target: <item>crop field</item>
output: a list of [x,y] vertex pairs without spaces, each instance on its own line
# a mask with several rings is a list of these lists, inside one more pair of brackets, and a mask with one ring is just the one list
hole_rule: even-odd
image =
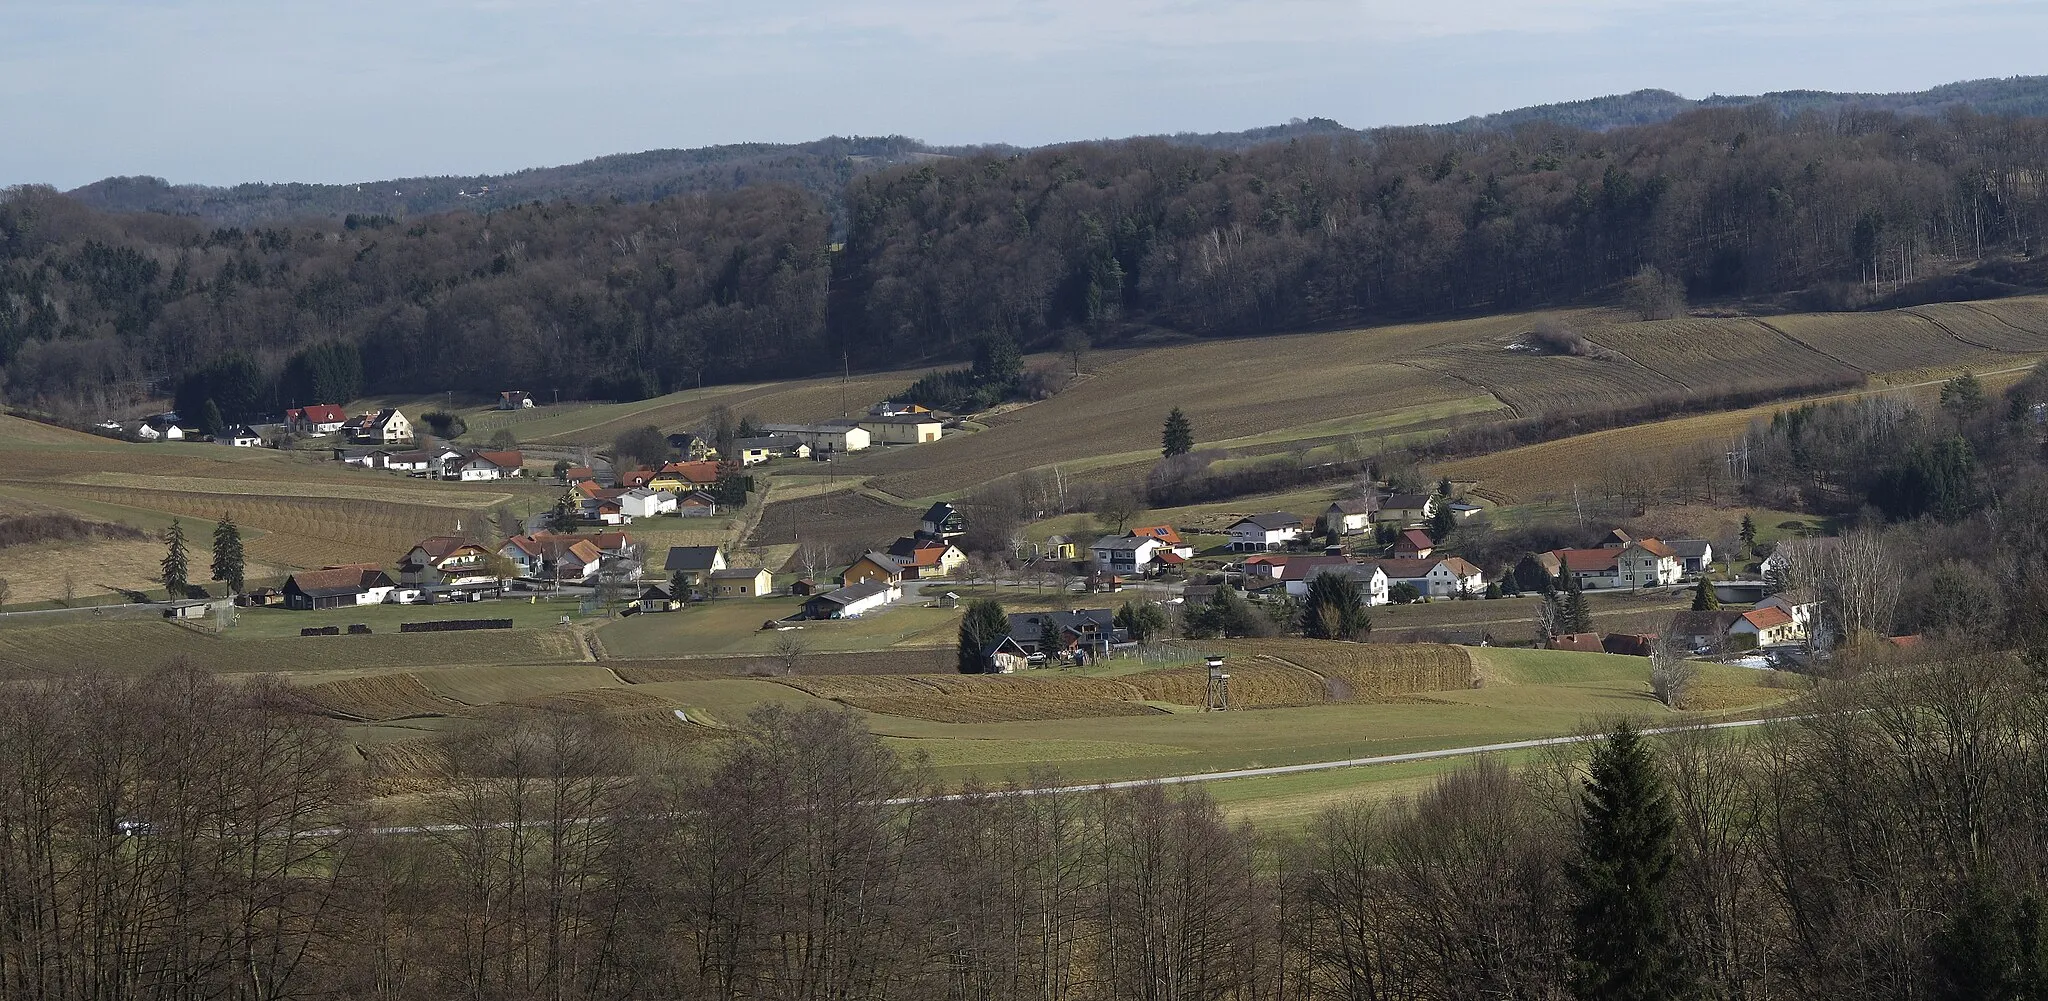
[[1684,391],[1679,383],[1628,361],[1557,355],[1539,355],[1507,349],[1517,338],[1504,337],[1486,341],[1468,341],[1445,345],[1416,355],[1411,363],[1428,370],[1456,377],[1493,394],[1515,408],[1518,416],[1527,417],[1585,409],[1589,400],[1597,400],[1604,406],[1623,406],[1653,397]]
[[569,692],[621,686],[621,682],[606,667],[596,664],[491,664],[486,666],[467,666],[449,667],[418,672],[422,683],[438,695],[471,706],[521,702]]
[[[867,407],[905,388],[924,373],[924,369],[859,374],[847,381],[835,376],[781,382],[707,387],[629,403],[536,408],[522,413],[536,415],[509,424],[522,442],[608,446],[619,433],[651,424],[668,433],[702,426],[715,408],[726,405],[737,416],[750,415],[763,422],[804,422],[865,412]],[[482,411],[479,416],[483,427],[497,427],[495,411]]]
[[872,713],[947,723],[982,723],[1160,715],[1168,711],[1142,702],[1112,699],[1065,698],[1017,692],[994,694],[939,694],[857,697],[843,699],[844,704]]
[[300,695],[326,712],[354,720],[383,721],[414,717],[447,715],[463,706],[430,690],[414,673],[398,673],[348,679],[311,685],[300,689]]
[[60,487],[50,490],[54,497],[140,506],[184,518],[189,538],[204,534],[223,513],[232,514],[239,525],[260,533],[247,541],[250,562],[295,568],[357,562],[391,565],[421,538],[455,532],[458,522],[466,526],[478,519],[468,509],[347,499],[305,497],[225,496],[219,494],[91,487]]
[[1797,314],[1758,319],[1754,322],[1870,373],[1916,374],[1972,365],[1993,366],[2009,358],[1982,343],[1967,343],[1915,311],[1888,311],[1884,312]]
[[41,625],[10,623],[0,629],[0,680],[69,675],[95,671],[146,672],[180,660],[223,674],[275,673],[321,681],[320,674],[336,671],[410,670],[434,665],[556,663],[580,660],[577,639],[566,630],[518,629],[491,633],[487,643],[460,633],[347,635],[312,637],[224,637],[172,622],[143,620]]
[[1414,693],[1470,688],[1474,675],[1471,657],[1465,647],[1439,644],[1365,644],[1296,639],[1275,640],[1203,642],[1191,646],[1227,656],[1251,656],[1276,661],[1307,670],[1324,678],[1330,701],[1365,700]]
[[[851,561],[868,548],[885,548],[894,538],[915,532],[922,510],[886,503],[849,486],[844,490],[768,504],[753,537],[758,545],[775,545],[808,542],[833,548],[841,557],[840,563]],[[783,572],[796,572],[799,568],[793,565],[780,568]]]
[[1777,331],[1745,319],[1684,319],[1608,325],[1586,331],[1588,338],[1625,355],[1638,364],[1674,382],[1687,392],[1751,392],[1855,380],[1863,373],[1859,368],[1811,349]]
[[[1322,679],[1306,669],[1276,662],[1256,661],[1249,663],[1241,662],[1228,667],[1230,705],[1246,709],[1314,705],[1330,701]],[[1204,667],[1186,667],[1123,676],[1120,680],[1136,688],[1149,700],[1192,706],[1204,705],[1208,683],[1208,670]]]
[[607,657],[628,660],[666,660],[698,654],[771,655],[779,638],[793,634],[808,647],[808,652],[876,651],[894,647],[929,647],[955,641],[960,610],[928,607],[908,600],[854,619],[805,622],[791,631],[762,630],[765,621],[785,619],[801,607],[801,599],[781,597],[765,599],[726,599],[702,603],[678,612],[629,616],[603,626],[596,633]]
[[[798,676],[841,675],[914,675],[952,670],[957,652],[952,646],[915,648],[911,647],[882,650],[804,653],[796,660],[794,674]],[[781,658],[770,656],[704,656],[683,658],[636,660],[606,660],[602,664],[627,683],[638,684],[755,676],[764,677],[783,675],[786,667]]]
[[2048,353],[2048,314],[2044,315],[2042,299],[1977,303],[1940,303],[1914,307],[1905,311],[1937,326],[1946,334],[1962,341],[2009,353]]

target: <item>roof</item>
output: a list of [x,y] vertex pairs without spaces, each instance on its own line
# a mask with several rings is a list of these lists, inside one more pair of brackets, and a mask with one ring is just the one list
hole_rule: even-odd
[[856,429],[856,425],[808,424],[788,424],[779,423],[763,425],[762,429],[771,433],[844,435]]
[[1375,513],[1381,508],[1379,500],[1375,497],[1341,500],[1331,504],[1329,509],[1345,515],[1367,515]]
[[333,423],[345,421],[348,415],[342,406],[327,404],[317,404],[286,411],[288,418],[297,417],[311,423]]
[[655,490],[645,487],[636,487],[626,490],[620,494],[619,498],[648,499],[658,497],[670,492]]
[[985,659],[993,658],[999,654],[1005,652],[1004,648],[1009,647],[1008,652],[1018,656],[1025,656],[1025,651],[1012,636],[1006,634],[983,648],[982,655]]
[[261,437],[246,424],[236,424],[223,429],[216,437],[241,438]]
[[677,546],[669,549],[663,568],[669,572],[682,571],[710,570],[715,562],[722,554],[719,546]]
[[620,486],[629,487],[644,486],[656,475],[654,471],[644,468],[621,472],[617,474],[617,481]]
[[921,425],[925,424],[942,423],[940,419],[927,412],[919,414],[872,415],[856,419],[857,424],[866,424]]
[[767,572],[765,568],[755,567],[748,568],[729,568],[713,571],[708,575],[712,579],[737,579],[752,580]]
[[622,531],[614,532],[599,532],[587,537],[598,550],[609,553],[621,551],[630,546],[632,542],[630,534]]
[[1774,628],[1790,624],[1794,621],[1790,613],[1781,607],[1768,606],[1750,611],[1741,615],[1741,619],[1758,630]]
[[1729,627],[1741,617],[1741,613],[1729,610],[1695,612],[1689,611],[1674,612],[1668,632],[1676,636],[1720,636],[1726,633]]
[[1397,547],[1404,544],[1418,551],[1428,551],[1436,548],[1436,542],[1424,531],[1417,529],[1410,529],[1401,533],[1396,542]]
[[1675,558],[1679,555],[1673,548],[1654,538],[1645,538],[1632,541],[1633,547],[1641,549],[1661,558]]
[[764,450],[791,449],[802,447],[802,441],[794,435],[771,434],[769,435],[748,437],[735,439],[733,444],[736,449],[747,450]]
[[1010,636],[1021,635],[1032,641],[1036,640],[1044,620],[1050,619],[1056,629],[1078,633],[1092,631],[1099,633],[1113,633],[1115,612],[1107,608],[1012,613],[1007,616]]
[[287,583],[309,597],[327,597],[348,594],[358,594],[371,587],[390,586],[392,581],[381,570],[356,567],[341,567],[315,571],[302,571],[289,577]]
[[892,589],[885,583],[872,581],[840,588],[814,596],[805,603],[826,602],[843,606],[872,597],[885,594]]
[[1549,642],[1549,649],[1594,653],[1605,653],[1600,634],[1592,632],[1556,635]]
[[1139,538],[1124,536],[1105,535],[1090,546],[1092,550],[1137,550],[1149,545],[1156,545],[1161,541],[1152,537]]
[[1561,564],[1575,573],[1597,573],[1615,570],[1620,550],[1613,548],[1599,548],[1597,549],[1565,549],[1553,551],[1550,555],[1559,560]]
[[1711,544],[1708,540],[1694,539],[1677,539],[1664,541],[1679,557],[1689,559],[1703,559],[1711,550]]
[[862,561],[870,562],[891,573],[900,573],[903,567],[901,562],[887,554],[877,551],[870,551],[854,562],[857,564]]
[[1348,558],[1341,556],[1300,556],[1285,561],[1276,565],[1275,579],[1284,580],[1307,580],[1323,570],[1355,565]]
[[1153,538],[1170,545],[1178,545],[1183,544],[1183,540],[1175,527],[1169,524],[1161,524],[1134,528],[1128,533],[1130,536],[1140,538],[1146,537]]
[[482,460],[502,469],[517,469],[523,466],[523,453],[517,450],[497,451],[478,450],[470,453],[464,460]]
[[700,506],[716,506],[717,498],[713,495],[702,490],[693,490],[677,496],[679,505]]
[[447,556],[466,546],[475,545],[471,541],[465,538],[453,536],[438,536],[423,540],[414,547],[425,552],[429,558],[439,559]]
[[563,477],[568,480],[575,481],[589,479],[595,476],[593,469],[588,466],[570,466],[563,471]]
[[943,524],[946,520],[959,516],[957,509],[951,504],[944,502],[937,502],[930,507],[921,518],[921,522],[936,524]]
[[1158,555],[1158,560],[1163,563],[1172,565],[1176,565],[1188,562],[1188,558],[1181,555],[1169,548],[1161,551]]
[[1302,523],[1302,519],[1294,515],[1281,512],[1269,512],[1246,517],[1231,525],[1229,530],[1234,530],[1241,526],[1249,524],[1266,531],[1270,531],[1292,527],[1299,527]]
[[1396,493],[1388,496],[1383,503],[1383,509],[1423,509],[1432,503],[1437,495],[1426,493]]
[[671,462],[662,467],[660,475],[673,475],[690,484],[712,484],[717,482],[719,474],[717,462],[706,460]]
[[1441,559],[1432,557],[1422,558],[1398,558],[1378,561],[1376,565],[1385,572],[1390,579],[1399,580],[1412,580],[1426,577],[1440,565],[1452,563],[1470,567],[1469,563],[1455,557]]

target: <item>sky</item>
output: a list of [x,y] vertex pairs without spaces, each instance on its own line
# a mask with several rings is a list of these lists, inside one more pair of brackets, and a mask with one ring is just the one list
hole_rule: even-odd
[[1141,134],[1237,130],[1321,115],[1355,127],[1443,122],[1523,106],[1657,87],[1692,97],[1792,89],[1899,92],[1962,79],[2048,73],[2048,3],[2034,0],[772,0],[0,0],[0,184],[45,183],[68,189],[110,175],[156,175],[176,183],[347,182],[422,175],[495,173],[624,152],[754,141],[795,142],[831,135],[906,135],[941,145],[999,142],[1024,145]]

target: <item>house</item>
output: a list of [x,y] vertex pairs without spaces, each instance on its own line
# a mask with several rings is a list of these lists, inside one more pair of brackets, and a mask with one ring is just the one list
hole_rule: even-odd
[[826,423],[835,424],[850,423],[868,433],[871,443],[885,445],[909,445],[939,441],[943,433],[943,422],[927,412],[920,414],[900,414],[884,416],[873,415],[848,421],[831,421]]
[[1064,560],[1069,561],[1078,559],[1078,548],[1071,538],[1063,535],[1053,535],[1044,542],[1039,551],[1041,558],[1049,560]]
[[504,451],[475,451],[454,460],[445,466],[442,474],[444,478],[468,482],[494,480],[515,477],[523,474],[523,454],[516,450]]
[[380,569],[351,566],[299,572],[287,578],[283,590],[285,607],[297,610],[316,610],[383,603],[394,588],[393,580]]
[[129,422],[121,426],[124,436],[136,441],[147,442],[155,442],[163,439],[163,433],[146,422]]
[[1007,674],[1019,672],[1029,665],[1028,652],[1010,636],[1005,635],[987,646],[982,653],[983,669],[985,673]]
[[1790,590],[1766,597],[1754,605],[1758,609],[1774,607],[1784,610],[1792,619],[1798,638],[1803,640],[1810,635],[1818,618],[1822,602],[1810,592],[1802,590]]
[[670,548],[664,563],[664,569],[673,579],[679,576],[683,583],[693,588],[702,588],[711,573],[725,569],[727,565],[721,548],[717,546],[679,546]]
[[1372,530],[1374,518],[1381,508],[1380,498],[1376,494],[1364,498],[1337,501],[1324,511],[1318,526],[1319,532],[1326,535],[1350,536],[1367,532]]
[[766,568],[730,568],[709,572],[706,590],[711,597],[765,597],[773,591],[772,576]]
[[789,585],[788,592],[791,596],[810,596],[818,592],[819,588],[817,583],[814,579],[806,577],[795,580]]
[[390,444],[411,440],[414,436],[410,423],[400,411],[394,408],[385,408],[375,412],[367,412],[345,422],[340,429],[359,443]]
[[1230,550],[1243,552],[1261,552],[1281,548],[1302,538],[1303,519],[1290,514],[1274,512],[1250,516],[1230,526],[1226,531],[1231,540]]
[[1715,555],[1711,543],[1706,540],[1696,539],[1682,539],[1678,540],[1667,540],[1665,544],[1674,550],[1680,563],[1681,571],[1684,576],[1695,576],[1709,569],[1714,561]]
[[1393,559],[1380,561],[1378,565],[1387,575],[1390,587],[1405,583],[1413,587],[1425,597],[1450,597],[1462,594],[1479,594],[1485,587],[1483,574],[1476,566],[1456,556],[1443,558]]
[[684,603],[676,594],[672,583],[667,581],[660,581],[644,586],[632,603],[639,613],[657,613],[674,611],[682,607]]
[[1380,510],[1371,517],[1375,525],[1390,525],[1400,528],[1426,525],[1434,516],[1438,505],[1443,499],[1435,493],[1395,493],[1387,496],[1380,502]]
[[569,466],[564,469],[561,476],[562,482],[566,484],[574,484],[586,481],[596,480],[595,473],[591,466]]
[[650,482],[657,474],[653,469],[640,468],[616,473],[616,487],[623,489],[629,489],[648,486]]
[[[1114,624],[1115,614],[1110,608],[1015,613],[1009,614],[1009,637],[1029,654],[1053,656],[1079,651],[1093,657],[1106,656],[1114,646],[1126,642],[1125,632]],[[1052,649],[1043,648],[1042,642],[1049,626],[1055,643]]]
[[734,457],[744,466],[753,466],[778,458],[810,459],[811,450],[800,438],[792,435],[767,435],[736,439],[733,444]]
[[481,546],[458,537],[440,536],[424,540],[409,551],[399,563],[401,583],[413,586],[435,586],[472,587],[498,584],[499,580],[491,567],[493,554]]
[[1626,656],[1647,657],[1651,656],[1657,646],[1658,636],[1654,634],[1629,634],[1613,633],[1605,636],[1602,640],[1602,648],[1607,653]]
[[708,460],[670,462],[663,465],[659,473],[648,481],[647,485],[656,489],[667,489],[673,492],[682,492],[694,487],[711,486],[718,483],[721,475],[720,463]]
[[236,603],[245,607],[268,607],[279,606],[283,604],[284,598],[282,591],[275,588],[264,587],[250,590],[236,597]]
[[1446,506],[1454,523],[1462,524],[1474,520],[1484,512],[1484,508],[1477,505],[1461,502],[1451,502]]
[[1127,533],[1130,538],[1150,538],[1158,540],[1162,545],[1162,554],[1169,552],[1185,559],[1192,558],[1194,554],[1194,547],[1185,541],[1175,527],[1169,524],[1135,527]]
[[772,435],[786,435],[796,437],[816,455],[861,451],[870,447],[872,440],[869,431],[857,425],[813,424],[768,424],[761,429]]
[[436,476],[442,475],[449,464],[462,458],[465,453],[444,445],[432,448],[402,451],[387,451],[384,468],[408,472],[422,472]]
[[1406,529],[1401,532],[1394,542],[1392,553],[1395,558],[1416,559],[1429,556],[1434,550],[1437,544],[1425,531],[1418,529]]
[[879,580],[875,580],[841,588],[813,596],[803,604],[804,617],[820,620],[856,618],[868,612],[882,608],[901,597],[901,591],[895,584]]
[[389,468],[392,457],[396,454],[393,450],[381,449],[358,451],[335,449],[335,458],[344,464],[370,469],[380,469]]
[[955,539],[965,534],[965,518],[951,503],[937,502],[928,509],[920,520],[918,533],[930,538],[949,540]]
[[717,515],[718,502],[715,496],[703,490],[693,490],[678,496],[675,512],[679,517],[708,517]]
[[905,576],[901,564],[885,553],[870,551],[854,562],[841,574],[840,583],[846,587],[880,581],[893,587],[899,585]]
[[1616,565],[1620,587],[1650,587],[1676,584],[1682,575],[1682,564],[1675,550],[1653,537],[1632,541],[1617,554]]
[[643,487],[625,491],[616,498],[622,513],[628,519],[648,518],[675,513],[677,509],[677,496],[670,491],[656,490]]
[[287,429],[293,433],[303,435],[327,434],[341,429],[348,419],[345,409],[338,405],[321,404],[298,408],[289,409],[285,412]]
[[1588,590],[1621,587],[1619,560],[1622,548],[1607,546],[1593,549],[1564,549],[1552,551],[1548,555],[1557,561],[1562,571],[1570,573],[1582,589]]
[[933,413],[930,409],[915,403],[899,403],[891,401],[885,401],[869,408],[868,415],[878,417],[890,417],[910,415],[924,415]]
[[952,543],[918,536],[898,538],[885,554],[902,566],[905,579],[926,579],[950,577],[966,562],[966,554]]
[[1247,579],[1264,578],[1277,580],[1304,579],[1318,569],[1347,565],[1352,563],[1346,556],[1325,555],[1255,556],[1243,561]]
[[606,555],[592,538],[541,533],[509,537],[499,548],[499,554],[519,568],[522,576],[567,584],[586,584],[597,578]]
[[1731,645],[1742,647],[1750,646],[1763,647],[1795,642],[1804,638],[1804,631],[1799,628],[1790,612],[1778,605],[1757,608],[1741,614],[1728,626],[1728,635]]
[[1546,649],[1588,653],[1605,653],[1600,633],[1595,632],[1554,635],[1546,645]]
[[1094,567],[1101,572],[1137,576],[1145,575],[1153,566],[1155,555],[1162,546],[1158,539],[1147,537],[1143,538],[1104,536],[1091,546],[1091,559]]
[[1698,653],[1719,651],[1728,645],[1730,630],[1743,613],[1731,610],[1695,612],[1690,611],[1674,613],[1665,633],[1672,641],[1687,650]]
[[667,442],[670,448],[687,461],[701,460],[710,456],[714,450],[713,444],[702,436],[691,433],[675,433],[667,436]]
[[1288,574],[1282,578],[1286,593],[1293,597],[1306,597],[1314,579],[1324,574],[1335,574],[1350,579],[1358,585],[1363,603],[1368,606],[1387,605],[1392,582],[1382,566],[1370,563],[1362,564],[1344,561],[1333,565],[1318,564],[1304,567],[1297,571],[1293,565],[1288,566]]
[[501,391],[496,409],[502,411],[512,411],[533,408],[536,404],[527,392],[521,391]]
[[245,424],[236,424],[224,428],[212,436],[213,442],[236,447],[260,447],[263,443],[261,436]]
[[576,485],[576,489],[581,498],[578,506],[580,515],[587,520],[602,521],[608,512],[615,519],[609,523],[615,524],[623,522],[623,509],[618,499],[628,491],[623,488],[606,488],[598,486],[595,481],[584,481]]

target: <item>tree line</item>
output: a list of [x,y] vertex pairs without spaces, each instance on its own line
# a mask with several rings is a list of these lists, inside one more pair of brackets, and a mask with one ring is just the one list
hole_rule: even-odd
[[[0,708],[0,994],[46,999],[535,998],[1264,999],[1871,997],[1914,999],[2038,997],[2045,981],[2041,895],[2048,854],[2048,717],[2036,679],[2008,657],[1940,653],[1916,662],[1878,663],[1812,694],[1804,718],[1759,730],[1646,736],[1627,729],[1519,769],[1479,759],[1407,799],[1329,807],[1294,832],[1266,833],[1233,822],[1197,788],[1050,792],[975,785],[949,799],[921,761],[898,757],[848,713],[764,709],[723,740],[660,746],[630,739],[601,715],[527,710],[442,743],[425,782],[358,770],[337,727],[276,681],[230,684],[185,666],[125,680],[104,674],[21,686]],[[373,791],[430,790],[403,819],[374,807]]]
[[[277,407],[359,383],[365,392],[561,390],[564,397],[630,398],[713,382],[962,358],[997,337],[1028,349],[1061,347],[1077,334],[1107,346],[1161,328],[1196,334],[1247,334],[1606,299],[1649,265],[1674,289],[1705,298],[1808,292],[1810,305],[1845,307],[1884,297],[1957,294],[1938,274],[1949,265],[2036,247],[2048,196],[2032,180],[2048,160],[2048,120],[1953,113],[1939,118],[1860,111],[1790,115],[1755,107],[1701,110],[1658,124],[1595,133],[1538,121],[1503,131],[1310,134],[1231,151],[1150,139],[942,157],[846,178],[831,203],[812,190],[771,184],[639,202],[527,202],[484,211],[217,228],[192,217],[98,212],[45,188],[14,188],[0,205],[0,366],[12,401],[93,409],[171,390],[203,370],[255,370],[253,407]],[[2038,281],[2030,271],[2001,266],[1966,284],[1971,295]]]

